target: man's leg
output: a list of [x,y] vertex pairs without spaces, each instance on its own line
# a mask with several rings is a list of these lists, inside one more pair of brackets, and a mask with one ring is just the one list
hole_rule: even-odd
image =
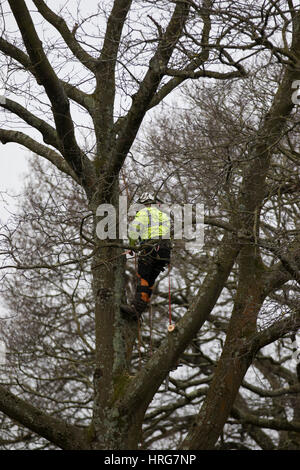
[[170,262],[170,243],[168,240],[164,240],[159,244],[155,245],[151,245],[145,248],[141,254],[138,261],[137,284],[136,294],[133,305],[138,315],[142,314],[146,309],[149,304],[155,281],[158,276]]
[[148,255],[144,256],[141,256],[138,261],[137,283],[135,298],[134,297],[133,306],[137,314],[140,315],[144,312],[149,304],[152,291],[151,284],[150,284],[152,268],[152,261]]

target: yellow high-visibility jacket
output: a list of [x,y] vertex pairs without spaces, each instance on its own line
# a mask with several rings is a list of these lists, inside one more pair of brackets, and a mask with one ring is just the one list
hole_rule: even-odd
[[170,219],[168,215],[161,211],[156,207],[147,207],[139,211],[136,215],[134,220],[130,225],[128,233],[130,244],[132,246],[136,243],[138,239],[143,240],[141,241],[163,237],[168,238],[170,235]]

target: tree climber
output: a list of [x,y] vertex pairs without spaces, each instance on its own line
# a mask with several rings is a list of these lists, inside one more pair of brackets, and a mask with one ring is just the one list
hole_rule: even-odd
[[146,206],[136,213],[135,218],[131,224],[128,233],[130,245],[133,247],[139,244],[139,250],[137,272],[137,284],[133,307],[139,317],[147,307],[150,301],[155,281],[158,276],[170,262],[171,245],[170,236],[170,217],[165,213],[159,209],[161,201],[155,196],[145,192],[137,202]]

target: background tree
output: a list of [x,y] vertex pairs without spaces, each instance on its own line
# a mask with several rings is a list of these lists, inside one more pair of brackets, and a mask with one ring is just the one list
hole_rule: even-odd
[[[275,360],[258,351],[298,329],[299,233],[295,222],[297,215],[297,119],[293,83],[299,78],[300,14],[291,1],[259,3],[255,6],[234,2],[209,1],[141,2],[115,0],[111,6],[99,2],[88,18],[78,4],[76,21],[72,16],[71,4],[53,12],[43,0],[34,0],[31,14],[24,0],[2,2],[3,30],[0,43],[7,79],[6,89],[20,99],[2,98],[1,107],[6,110],[0,134],[1,143],[17,142],[49,161],[62,173],[45,181],[45,193],[27,189],[31,215],[4,234],[4,270],[16,269],[19,274],[5,279],[5,295],[11,312],[21,315],[4,324],[13,366],[0,388],[0,408],[5,415],[24,426],[3,437],[3,443],[18,442],[44,446],[32,433],[63,449],[127,449],[153,446],[158,439],[174,439],[182,449],[208,449],[217,446],[235,448],[256,444],[261,448],[275,447],[274,439],[259,428],[278,429],[282,445],[296,446],[300,427],[296,411],[291,422],[284,413],[297,408],[297,401],[285,399],[291,393],[299,393],[296,376],[282,365],[281,351],[289,347],[288,341],[282,341]],[[168,335],[157,321],[153,339],[155,348],[150,358],[139,367],[132,346],[138,333],[137,322],[123,315],[121,307],[127,281],[123,243],[99,240],[95,233],[97,207],[104,202],[116,205],[124,183],[138,177],[141,164],[147,167],[144,177],[156,187],[164,181],[163,191],[170,201],[194,202],[200,195],[209,212],[205,221],[208,226],[206,253],[193,256],[178,245],[173,270],[176,329]],[[171,127],[168,119],[147,144],[154,156],[143,155],[143,147],[130,161],[128,155],[147,113],[188,78],[226,79],[224,86],[205,87],[191,99],[201,114],[185,114]],[[159,406],[160,386],[180,356],[190,367],[186,377],[171,378],[170,396]],[[271,386],[266,390],[244,380],[251,363]],[[259,399],[251,399],[252,394],[272,403],[270,419],[261,413]],[[166,294],[158,287],[154,315],[165,308]],[[256,90],[266,69],[275,86],[264,80],[265,90]],[[21,35],[12,41],[12,15]],[[14,129],[20,123],[29,125],[28,133]],[[242,85],[231,85],[230,80],[243,77]],[[23,315],[30,321],[30,330],[24,328]],[[158,169],[157,186],[151,174]],[[212,348],[221,345],[221,356]],[[278,396],[287,401],[284,408]],[[278,315],[284,305],[285,316]]]

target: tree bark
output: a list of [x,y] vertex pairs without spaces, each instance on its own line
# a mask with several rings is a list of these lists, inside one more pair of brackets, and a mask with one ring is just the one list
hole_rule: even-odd
[[70,425],[58,419],[48,415],[28,402],[21,399],[13,394],[3,386],[0,386],[0,405],[1,411],[9,416],[13,419],[37,434],[56,445],[63,450],[81,450],[89,447],[88,441],[86,437],[85,431],[81,430],[75,426]]

